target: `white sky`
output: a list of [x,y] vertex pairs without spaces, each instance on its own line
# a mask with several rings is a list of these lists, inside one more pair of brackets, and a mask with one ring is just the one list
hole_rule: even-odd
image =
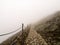
[[[35,21],[40,20],[49,15],[57,11],[60,11],[60,0],[0,0],[0,34],[9,32],[13,31],[19,27],[22,23],[22,22],[26,25],[32,23],[33,22],[37,22]],[[7,35],[9,36],[4,36],[0,37],[0,42],[1,42],[6,39],[10,36],[12,35]]]

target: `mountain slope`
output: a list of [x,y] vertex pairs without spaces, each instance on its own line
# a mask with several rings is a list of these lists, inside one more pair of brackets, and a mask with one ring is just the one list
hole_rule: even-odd
[[[48,17],[43,20],[42,19],[42,23],[41,21],[37,23],[33,24],[33,27],[32,25],[25,28],[23,32],[23,39],[24,45],[60,45],[60,12],[58,12]],[[5,41],[0,44],[1,45],[22,45],[22,31],[19,32]]]
[[[45,40],[48,43],[48,45],[58,45],[60,43],[60,12],[58,12],[52,15],[47,18],[48,20],[44,19],[44,20],[43,19],[41,23],[40,22],[36,24],[34,29],[37,31],[37,33],[39,33]],[[50,18],[51,17],[51,18]],[[49,18],[50,18],[50,19]]]

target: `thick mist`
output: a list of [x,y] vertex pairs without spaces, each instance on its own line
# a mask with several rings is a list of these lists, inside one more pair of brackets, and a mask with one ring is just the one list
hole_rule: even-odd
[[[0,34],[1,34],[13,31],[21,26],[21,25],[23,22],[26,27],[27,25],[35,22],[44,18],[45,17],[58,11],[60,11],[60,0],[0,0]],[[0,42],[4,41],[5,40],[12,35],[13,34],[5,36],[0,36]]]

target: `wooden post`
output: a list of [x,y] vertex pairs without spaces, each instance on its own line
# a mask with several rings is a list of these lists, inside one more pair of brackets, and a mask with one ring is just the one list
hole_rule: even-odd
[[24,32],[23,29],[24,31],[23,27],[24,29],[24,24],[22,22],[22,40],[21,44],[24,45]]

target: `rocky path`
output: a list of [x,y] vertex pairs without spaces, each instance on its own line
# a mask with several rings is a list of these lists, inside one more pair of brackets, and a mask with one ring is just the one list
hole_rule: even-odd
[[26,43],[26,45],[48,45],[45,41],[41,36],[41,35],[36,32],[33,28],[31,28],[29,33],[28,36],[25,41]]

